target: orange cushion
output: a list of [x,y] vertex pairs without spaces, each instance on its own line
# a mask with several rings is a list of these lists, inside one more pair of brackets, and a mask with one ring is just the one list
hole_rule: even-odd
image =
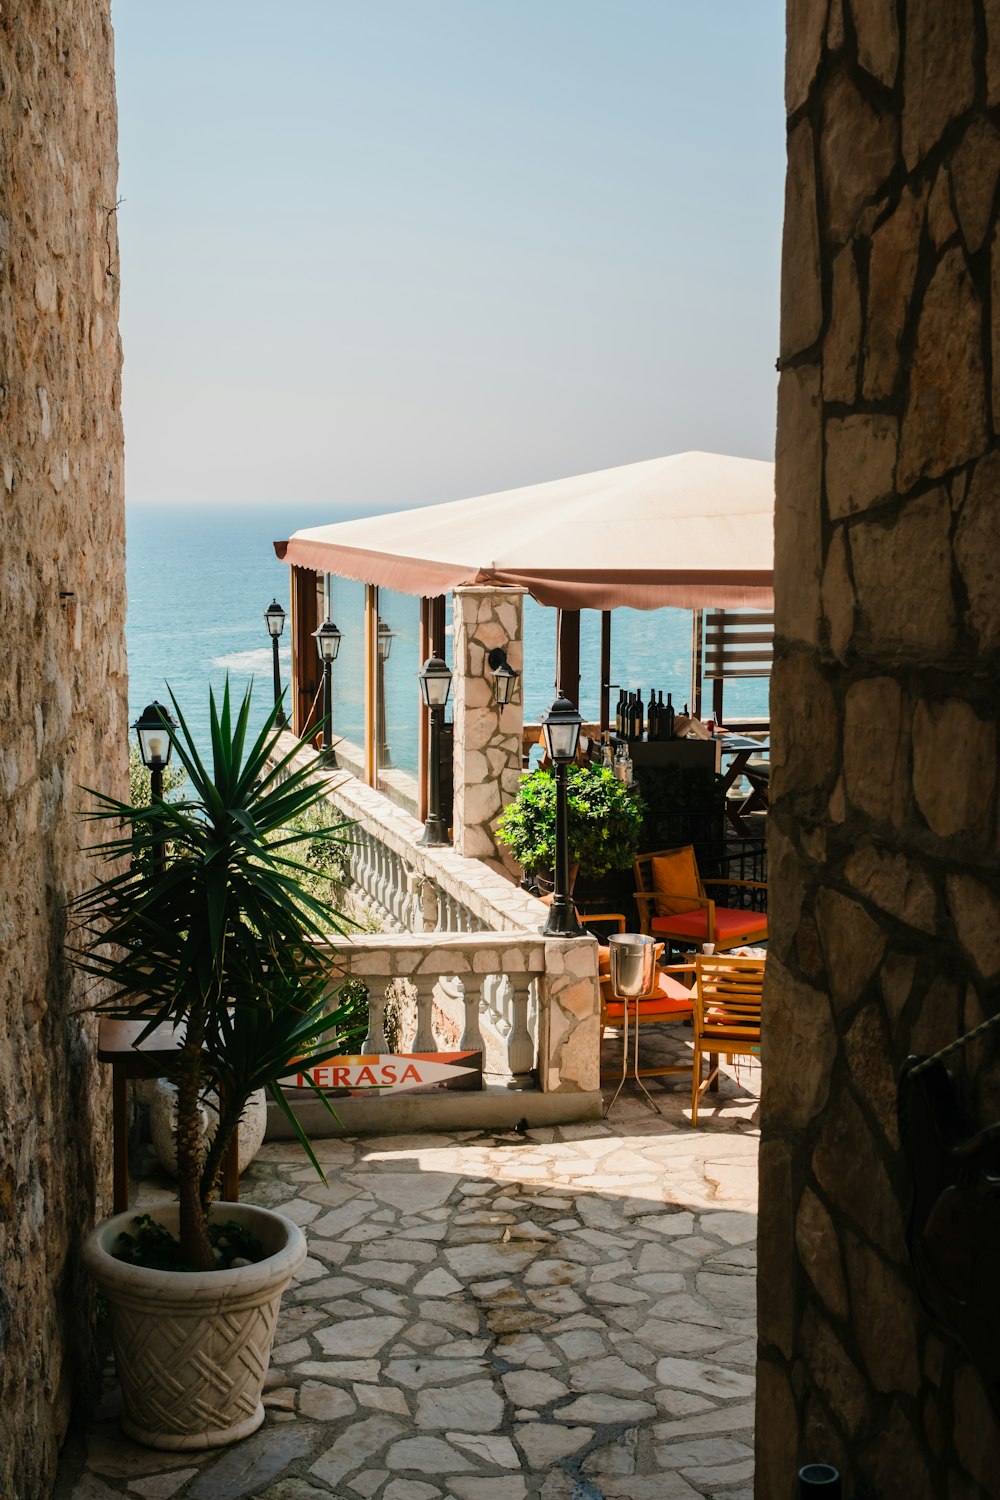
[[[763,940],[767,935],[768,919],[766,914],[746,910],[717,907],[715,913],[716,941],[718,945],[727,946],[754,940]],[[663,932],[682,940],[707,941],[708,927],[708,911],[700,910],[671,916],[654,917],[651,924],[654,933]]]
[[600,977],[606,977],[610,975],[610,946],[599,944],[598,953],[598,973]]
[[651,862],[653,887],[657,897],[657,911],[661,916],[692,910],[689,902],[670,900],[671,897],[697,898],[703,895],[693,848],[686,847],[667,855],[654,857]]
[[[658,977],[658,994],[638,1001],[640,1022],[650,1022],[660,1019],[673,1020],[691,1013],[693,993],[671,976],[661,973]],[[612,998],[604,1003],[604,1016],[610,1020],[621,1020],[625,1006],[623,1001]],[[629,1001],[629,1015],[633,1022],[636,1014],[636,1001]]]

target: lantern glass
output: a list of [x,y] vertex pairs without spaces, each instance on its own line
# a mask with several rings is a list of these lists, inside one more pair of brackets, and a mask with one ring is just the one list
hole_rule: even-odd
[[173,745],[168,729],[176,728],[176,723],[165,706],[155,701],[144,709],[140,717],[133,726],[138,738],[141,756],[146,769],[161,769],[170,763]]
[[394,633],[386,622],[380,618],[378,622],[377,633],[377,647],[379,658],[384,662],[389,661]]
[[282,633],[286,617],[285,612],[275,598],[263,613],[269,634],[276,640]]
[[576,757],[582,723],[582,718],[572,703],[560,696],[542,718],[542,728],[549,757],[556,764],[572,762]]
[[510,702],[519,673],[509,665],[506,650],[501,647],[495,647],[488,653],[487,663],[493,675],[493,689],[495,701],[501,708]]
[[341,632],[328,617],[314,634],[320,659],[325,663],[335,661],[339,651],[342,637]]
[[493,674],[493,688],[496,704],[501,707],[505,706],[510,702],[518,674],[506,661],[498,666]]
[[424,704],[429,708],[444,707],[448,700],[452,679],[452,674],[446,663],[438,657],[430,657],[417,674]]

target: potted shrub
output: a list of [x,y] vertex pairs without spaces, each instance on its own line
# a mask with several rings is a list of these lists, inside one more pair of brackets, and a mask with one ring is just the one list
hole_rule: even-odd
[[[287,1218],[258,1208],[215,1201],[225,1153],[250,1094],[268,1087],[321,1176],[316,1158],[281,1090],[281,1080],[337,1054],[341,1011],[329,1007],[336,976],[322,939],[336,922],[302,885],[295,847],[303,835],[286,827],[323,795],[310,770],[291,767],[291,755],[267,765],[277,737],[274,712],[248,749],[250,690],[233,718],[227,681],[220,712],[210,697],[212,772],[203,764],[173,694],[179,729],[165,725],[187,776],[187,796],[129,805],[95,792],[97,807],[85,815],[111,831],[91,852],[107,868],[103,878],[73,902],[79,926],[74,962],[104,987],[98,1014],[147,1022],[143,1034],[164,1023],[178,1029],[181,1046],[168,1075],[177,1088],[178,1202],[138,1225],[127,1212],[95,1228],[85,1245],[84,1258],[111,1307],[113,1339],[125,1406],[124,1427],[131,1436],[154,1447],[211,1447],[244,1437],[264,1420],[260,1399],[281,1293],[305,1255],[305,1237]],[[219,1116],[213,1140],[205,1146],[201,1105],[208,1100]],[[323,837],[340,836],[343,824],[324,830]]]
[[[567,775],[568,840],[570,864],[589,877],[598,878],[611,870],[630,866],[638,845],[644,809],[638,793],[626,787],[609,768],[596,764],[570,765]],[[554,773],[546,767],[523,775],[517,794],[501,814],[496,831],[498,839],[511,850],[527,876],[547,875],[555,865],[556,790]]]

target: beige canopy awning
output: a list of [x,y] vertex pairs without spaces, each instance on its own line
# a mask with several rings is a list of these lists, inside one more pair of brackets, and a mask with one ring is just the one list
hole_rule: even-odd
[[749,607],[768,609],[773,606],[774,467],[772,463],[699,452],[689,452],[484,496],[301,530],[275,547],[278,557],[292,564],[427,598],[467,584],[521,585],[541,604],[566,609]]

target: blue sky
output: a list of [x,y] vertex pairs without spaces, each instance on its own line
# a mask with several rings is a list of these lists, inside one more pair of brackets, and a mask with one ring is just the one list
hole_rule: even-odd
[[330,505],[330,513],[431,503],[696,447],[768,459],[773,451],[783,166],[783,0],[289,0],[282,6],[250,0],[114,0],[119,108],[124,395],[128,502]]

